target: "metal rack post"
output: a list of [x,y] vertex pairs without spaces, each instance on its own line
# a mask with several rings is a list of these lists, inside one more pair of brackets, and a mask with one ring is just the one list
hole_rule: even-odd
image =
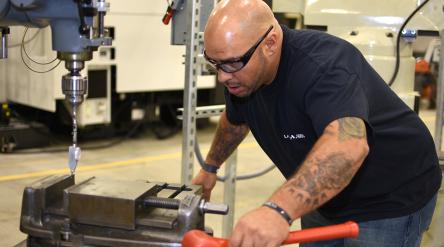
[[444,98],[444,34],[444,30],[441,30],[440,35],[441,42],[440,53],[439,72],[438,76],[437,89],[437,97],[436,102],[437,102],[435,126],[435,135],[434,137],[436,149],[439,155],[443,151],[441,150],[442,146],[442,132],[443,124]]
[[182,145],[182,158],[181,183],[186,184],[190,184],[193,176],[194,148],[196,129],[196,122],[195,111],[197,99],[197,61],[199,41],[198,42],[200,21],[199,15],[200,9],[200,0],[189,0],[186,2],[189,16],[188,19],[190,21],[187,26],[186,54],[185,69],[185,82],[183,104],[183,125],[182,134],[183,138]]
[[[194,147],[196,140],[196,119],[200,117],[207,117],[220,114],[223,110],[225,106],[219,106],[201,107],[196,110],[197,100],[197,77],[200,72],[198,63],[199,47],[199,43],[202,36],[200,35],[201,9],[201,0],[187,0],[186,6],[189,22],[187,26],[186,45],[185,72],[185,80],[184,95],[182,113],[182,121],[183,125],[182,134],[183,138],[182,145],[182,158],[181,183],[186,184],[190,184],[193,176],[194,160]],[[225,171],[228,178],[224,183],[224,203],[228,205],[230,209],[228,215],[223,218],[223,236],[230,236],[234,222],[235,181],[236,173],[237,151],[235,151],[226,162]]]
[[229,211],[227,215],[223,217],[222,224],[222,237],[228,237],[231,235],[234,225],[235,200],[236,179],[237,171],[236,173],[237,165],[237,150],[236,149],[226,162],[225,167],[225,175],[226,179],[224,182],[224,198],[223,202],[229,206]]

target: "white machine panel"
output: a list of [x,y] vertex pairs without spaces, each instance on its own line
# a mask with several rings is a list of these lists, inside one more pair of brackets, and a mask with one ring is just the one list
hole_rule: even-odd
[[[309,25],[324,25],[327,23],[332,26],[355,26],[392,27],[396,29],[400,27],[407,16],[423,1],[413,0],[383,0],[361,1],[352,0],[330,1],[314,1],[306,0],[306,4],[304,13],[305,17],[304,22]],[[438,30],[443,27],[444,21],[442,7],[444,4],[444,0],[430,0],[411,20],[407,26],[415,29],[428,30]]]
[[[166,1],[153,1],[133,0],[131,4],[117,0],[110,1],[111,6],[111,10],[106,19],[107,26],[115,26],[116,30],[115,39],[113,44],[116,48],[117,78],[117,92],[121,93],[126,92],[160,91],[171,90],[178,90],[184,88],[185,68],[184,63],[185,46],[170,46],[171,26],[165,26],[161,21],[166,9],[167,5]],[[198,88],[212,88],[216,85],[214,76],[202,76],[198,78]]]
[[[55,112],[55,99],[63,96],[61,92],[61,75],[65,72],[63,64],[59,65],[54,71],[47,73],[35,73],[26,68],[22,61],[20,51],[20,46],[15,46],[21,42],[25,28],[19,27],[11,27],[11,34],[9,37],[9,46],[14,46],[9,51],[8,59],[4,60],[6,71],[5,75],[0,77],[1,83],[6,85],[6,95],[8,100],[30,106],[40,109]],[[56,53],[51,50],[50,28],[46,28],[40,30],[36,37],[30,42],[26,44],[26,49],[29,55],[35,60],[39,62],[48,62],[55,58]],[[34,64],[26,59],[27,63],[33,68],[39,71],[43,71],[49,69],[55,64],[43,66]],[[38,29],[29,29],[25,40],[32,38]]]
[[304,12],[305,4],[305,0],[273,0],[272,4],[273,12],[278,13],[302,13]]
[[105,92],[101,92],[101,96],[93,96],[90,94],[80,107],[78,114],[78,123],[81,128],[88,125],[107,124],[111,123],[111,73],[109,65],[105,65],[87,64],[85,71],[92,72],[100,73],[100,78],[95,78],[97,83],[106,84],[101,86],[101,89],[107,88],[100,91],[107,91]]

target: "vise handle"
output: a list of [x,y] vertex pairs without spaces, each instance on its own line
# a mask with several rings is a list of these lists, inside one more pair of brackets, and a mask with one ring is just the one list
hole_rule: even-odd
[[[359,227],[357,223],[350,221],[344,223],[330,226],[319,227],[313,228],[297,231],[290,232],[287,238],[283,243],[284,245],[288,244],[301,243],[329,240],[338,238],[357,237],[359,233]],[[197,230],[193,230],[186,233],[182,241],[182,247],[228,247],[228,239],[219,238],[208,236],[205,232]]]

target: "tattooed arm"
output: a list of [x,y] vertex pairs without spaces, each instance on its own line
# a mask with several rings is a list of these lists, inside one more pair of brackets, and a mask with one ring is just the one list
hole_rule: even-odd
[[[268,200],[274,202],[288,212],[293,220],[317,208],[336,195],[347,186],[361,165],[368,153],[368,148],[366,136],[366,128],[362,119],[350,117],[346,117],[334,121],[328,125],[297,172],[282,186]],[[230,239],[230,246],[234,247],[247,246],[279,246],[286,239],[289,229],[288,222],[275,211],[267,207],[260,207],[240,217]]]
[[208,154],[206,158],[206,163],[220,167],[222,164],[233,152],[246,136],[250,130],[246,124],[239,125],[235,125],[231,124],[228,120],[225,111],[221,115],[215,136]]
[[[249,131],[249,128],[246,124],[236,125],[231,124],[228,120],[225,111],[221,115],[214,139],[213,140],[211,147],[205,161],[207,164],[214,165],[220,167],[224,161],[228,158],[247,135]],[[211,173],[206,172],[201,169],[198,175],[193,179],[192,183],[195,184],[202,185],[204,195],[203,196],[206,200],[210,200],[211,191],[214,187],[216,182],[216,175]]]
[[344,189],[350,182],[353,177],[360,167],[368,153],[369,149],[366,136],[366,127],[362,119],[351,117],[345,117],[332,122],[325,129],[322,135],[316,143],[297,172],[279,189],[273,194],[270,200],[278,204],[285,210],[295,219],[319,207]]

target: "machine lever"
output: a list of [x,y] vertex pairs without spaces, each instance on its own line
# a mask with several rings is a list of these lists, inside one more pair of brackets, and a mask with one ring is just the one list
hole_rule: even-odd
[[[285,245],[287,244],[302,243],[320,241],[335,239],[340,238],[357,237],[359,233],[359,227],[357,223],[349,221],[345,223],[329,226],[319,227],[297,231],[290,232],[287,238],[283,243]],[[186,233],[182,241],[182,247],[228,247],[228,241],[227,239],[212,237],[208,235],[204,232],[199,230],[193,230]]]
[[224,204],[214,203],[208,202],[204,202],[201,206],[201,210],[205,213],[215,214],[224,215],[228,214],[229,209],[228,205]]

